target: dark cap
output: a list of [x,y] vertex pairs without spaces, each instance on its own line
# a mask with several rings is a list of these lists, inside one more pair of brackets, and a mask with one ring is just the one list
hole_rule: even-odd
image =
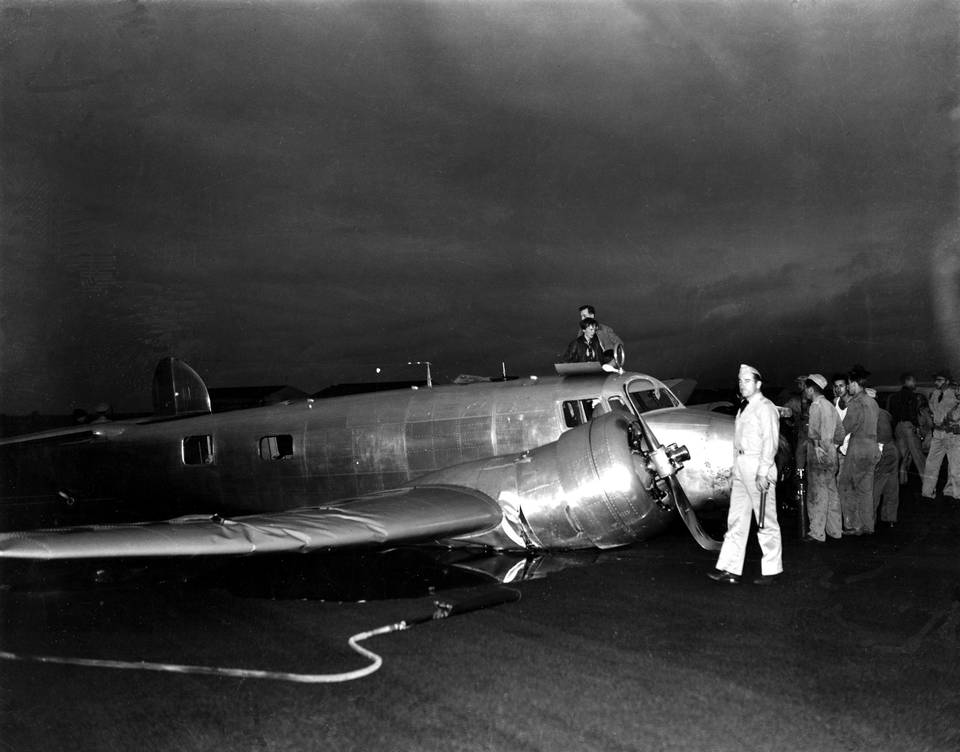
[[949,381],[953,381],[949,370],[945,369],[941,369],[936,371],[935,371],[932,377],[934,379],[943,378]]
[[860,364],[855,364],[851,370],[847,374],[847,382],[854,382],[863,385],[871,374],[865,367]]

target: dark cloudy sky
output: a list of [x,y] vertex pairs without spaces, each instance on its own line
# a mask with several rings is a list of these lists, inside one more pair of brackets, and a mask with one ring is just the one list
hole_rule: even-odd
[[577,304],[592,302],[628,343],[628,366],[662,376],[693,376],[709,384],[731,379],[743,359],[782,381],[801,371],[838,369],[858,361],[888,377],[909,366],[924,372],[949,360],[960,370],[957,248],[958,6],[954,2],[813,1],[699,2],[188,2],[20,3],[6,1],[0,19],[2,86],[2,349],[0,411],[61,411],[107,399],[120,409],[145,406],[154,361],[170,353],[190,361],[211,385],[289,383],[311,391],[334,381],[371,379],[378,364],[394,379],[420,374],[393,364],[430,359],[444,377],[464,372],[546,373],[575,330]]

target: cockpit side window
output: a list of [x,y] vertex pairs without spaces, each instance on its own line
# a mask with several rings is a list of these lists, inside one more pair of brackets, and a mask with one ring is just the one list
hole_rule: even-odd
[[620,409],[629,412],[629,408],[622,399],[618,396],[611,396],[608,400],[611,409]]
[[679,404],[668,389],[645,380],[637,380],[628,385],[628,392],[630,399],[638,413],[642,413],[654,410],[675,407]]
[[586,398],[588,399],[570,400],[562,402],[562,410],[565,424],[569,429],[590,421],[596,415],[603,413],[602,402],[599,398]]
[[580,408],[579,402],[575,400],[571,400],[562,402],[562,409],[565,426],[571,428],[581,425],[584,421]]

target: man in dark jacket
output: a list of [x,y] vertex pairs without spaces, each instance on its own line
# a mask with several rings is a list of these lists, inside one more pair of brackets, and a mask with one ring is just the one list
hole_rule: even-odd
[[922,477],[925,465],[925,458],[921,445],[921,432],[920,413],[925,405],[925,398],[916,392],[916,380],[913,374],[905,373],[901,375],[901,390],[889,397],[886,407],[893,419],[895,440],[900,457],[899,480],[900,484],[906,484],[908,479],[908,471],[912,460],[918,473]]
[[588,317],[580,321],[581,334],[569,344],[563,357],[563,362],[568,363],[595,362],[600,363],[604,362],[604,355],[602,346],[597,336],[598,324],[596,320]]
[[[874,525],[877,518],[891,526],[896,524],[899,504],[899,486],[898,469],[901,465],[899,452],[895,441],[891,414],[881,407],[878,413],[877,440],[881,454],[874,473]],[[868,388],[865,392],[871,397],[876,397],[876,391]]]

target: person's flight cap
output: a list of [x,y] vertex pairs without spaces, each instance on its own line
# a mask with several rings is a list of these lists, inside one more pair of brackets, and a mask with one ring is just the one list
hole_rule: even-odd
[[815,384],[822,389],[826,389],[828,382],[826,378],[822,375],[818,373],[814,373],[809,375],[804,378],[811,381]]
[[738,375],[739,378],[743,378],[751,376],[758,380],[762,380],[760,372],[754,367],[744,364],[740,364]]

